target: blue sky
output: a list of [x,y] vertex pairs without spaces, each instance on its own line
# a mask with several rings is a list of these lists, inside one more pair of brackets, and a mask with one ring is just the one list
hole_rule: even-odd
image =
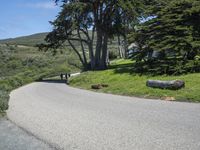
[[0,5],[0,39],[11,38],[37,33],[51,31],[52,27],[48,22],[54,20],[60,9],[59,7],[54,4],[53,0],[1,0]]

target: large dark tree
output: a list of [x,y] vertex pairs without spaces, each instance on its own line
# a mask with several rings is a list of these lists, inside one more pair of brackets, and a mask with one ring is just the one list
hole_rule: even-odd
[[[152,9],[153,18],[140,25],[134,37],[138,44],[140,48],[140,52],[136,57],[138,61],[144,61],[150,64],[151,68],[154,60],[158,64],[159,62],[164,64],[163,70],[168,71],[172,64],[180,66],[185,65],[191,60],[195,60],[195,59],[200,53],[200,4],[200,0],[171,0],[168,4],[162,3],[161,7],[157,7],[157,9]],[[157,51],[157,57],[155,55]]]
[[[75,51],[83,65],[85,69],[107,69],[108,47],[108,40],[113,38],[113,36],[118,35],[122,35],[126,40],[126,35],[133,22],[137,22],[139,14],[141,14],[142,1],[140,0],[84,0],[64,0],[62,2],[61,11],[57,17],[57,19],[51,23],[54,27],[53,31],[48,34],[46,38],[48,48],[53,48],[55,49],[61,46],[68,44]],[[87,57],[87,51],[90,54]],[[55,1],[59,3],[59,0]]]

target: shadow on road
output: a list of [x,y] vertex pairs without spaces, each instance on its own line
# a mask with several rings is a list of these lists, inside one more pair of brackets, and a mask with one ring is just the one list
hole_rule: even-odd
[[66,84],[66,80],[52,79],[48,79],[44,80],[37,81],[39,82],[50,83],[57,83]]

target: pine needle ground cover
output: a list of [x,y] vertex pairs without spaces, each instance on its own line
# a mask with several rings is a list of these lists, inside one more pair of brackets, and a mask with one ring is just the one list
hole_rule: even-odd
[[[181,101],[194,102],[200,102],[200,73],[188,74],[176,76],[171,76],[163,75],[161,76],[143,75],[132,72],[133,68],[133,62],[130,60],[118,60],[111,63],[110,69],[103,71],[93,71],[85,72],[78,76],[71,79],[70,84],[72,86],[85,89],[91,90],[91,85],[96,84],[108,84],[109,86],[95,91],[115,94],[120,95],[134,96],[148,98],[164,99],[168,99],[169,97],[173,100]],[[178,90],[173,91],[173,90],[150,88],[146,86],[146,82],[148,79],[159,80],[173,80],[177,79],[184,80],[186,84],[185,88]]]

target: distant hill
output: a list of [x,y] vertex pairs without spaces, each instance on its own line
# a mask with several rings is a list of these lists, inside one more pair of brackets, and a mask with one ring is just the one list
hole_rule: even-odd
[[45,33],[40,33],[27,36],[18,37],[16,38],[12,38],[1,40],[0,39],[0,44],[6,44],[4,43],[15,45],[15,44],[18,45],[34,46],[37,44],[43,43],[44,41],[44,39],[48,33],[49,32],[43,32]]
[[[38,44],[46,42],[44,40],[46,36],[48,33],[49,32],[45,32],[43,33],[39,33],[27,36],[18,37],[16,38],[12,38],[1,40],[0,39],[0,44],[6,44],[17,45],[32,46],[36,46]],[[112,38],[112,42],[108,42],[108,47],[110,50],[111,51],[116,51],[117,54],[118,44],[116,36],[113,40]],[[81,49],[80,44],[79,42],[74,42],[76,41],[72,42]],[[96,38],[96,33],[95,36]],[[83,35],[82,37],[84,37]]]

